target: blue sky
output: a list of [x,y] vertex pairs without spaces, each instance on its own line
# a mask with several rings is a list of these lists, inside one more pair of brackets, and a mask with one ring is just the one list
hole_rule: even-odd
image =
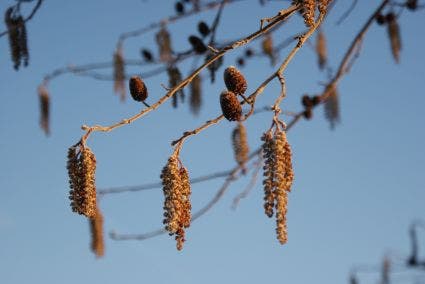
[[[113,93],[113,83],[68,74],[53,80],[49,86],[51,97],[51,136],[46,138],[38,126],[38,100],[36,89],[44,75],[61,66],[111,60],[117,38],[121,32],[141,27],[173,13],[174,1],[46,1],[28,26],[30,66],[15,72],[10,61],[7,38],[0,38],[1,67],[0,152],[3,162],[0,167],[0,282],[9,284],[22,283],[74,283],[78,281],[98,283],[249,283],[272,282],[299,283],[347,283],[350,269],[359,264],[379,265],[386,253],[398,264],[409,252],[408,225],[415,219],[424,219],[425,181],[424,87],[425,41],[421,31],[425,24],[424,12],[410,13],[405,11],[399,21],[403,44],[400,65],[392,60],[385,28],[373,25],[366,37],[359,60],[339,85],[342,121],[333,132],[324,118],[322,107],[315,109],[313,121],[301,121],[287,134],[293,150],[295,182],[289,197],[288,221],[289,243],[283,246],[279,245],[274,232],[275,222],[263,214],[261,181],[235,211],[231,209],[232,199],[250,182],[248,177],[234,183],[219,204],[189,228],[183,252],[176,251],[173,239],[167,235],[144,241],[119,242],[106,238],[106,256],[98,261],[89,250],[90,239],[87,221],[70,211],[66,167],[66,149],[81,137],[81,124],[109,124],[139,112],[140,106],[129,99],[123,104]],[[218,98],[224,87],[220,71],[215,85],[205,81],[203,87],[203,107],[199,116],[194,118],[186,104],[175,110],[168,101],[157,111],[132,124],[108,133],[94,133],[87,142],[98,158],[97,182],[98,188],[158,182],[160,171],[172,150],[168,142],[221,113]],[[160,190],[105,196],[100,204],[105,217],[105,235],[112,230],[122,233],[140,233],[161,227],[163,195]],[[230,139],[233,123],[223,121],[186,141],[180,157],[193,177],[234,167]],[[352,1],[339,1],[324,25],[332,67],[336,68],[351,40],[380,1],[361,1],[342,25],[334,25]],[[307,43],[285,71],[288,97],[282,104],[283,109],[299,111],[301,94],[320,92],[327,77],[318,70],[314,51]],[[217,41],[239,38],[257,29],[261,18],[273,15],[288,2],[273,1],[262,7],[254,0],[237,3],[225,8],[217,36]],[[195,32],[197,23],[201,18],[211,24],[216,12],[207,12],[169,26],[175,50],[188,49],[187,37]],[[248,92],[252,92],[272,71],[268,59],[250,60],[242,70],[248,81]],[[251,149],[258,148],[262,134],[271,123],[272,114],[264,113],[251,117],[246,124]],[[193,185],[193,210],[202,207],[221,185],[222,179]],[[127,40],[123,51],[127,58],[138,59],[141,46],[156,51],[153,32],[143,36]],[[273,35],[276,42],[303,29],[302,18],[297,16]],[[165,74],[146,80],[150,93],[149,104],[165,94],[160,84],[168,81]],[[274,81],[257,100],[257,106],[269,105],[278,94],[280,86]],[[224,66],[235,64],[236,57],[243,53],[243,48],[226,56]],[[360,275],[361,283],[376,283],[380,274]],[[420,234],[421,256],[425,259],[425,233]],[[10,0],[0,2],[0,12],[15,2]],[[192,65],[191,61],[181,67],[186,75]],[[143,71],[138,67],[133,67],[127,73]],[[259,49],[258,41],[249,46]],[[288,50],[281,52],[280,61]]]

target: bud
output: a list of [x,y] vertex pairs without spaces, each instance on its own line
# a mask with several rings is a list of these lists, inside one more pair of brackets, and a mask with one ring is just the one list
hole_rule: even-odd
[[192,46],[193,49],[196,53],[201,54],[207,51],[207,48],[203,42],[199,37],[192,35],[190,36],[189,36],[188,40]]
[[146,86],[142,79],[138,76],[132,76],[129,81],[129,85],[130,93],[133,99],[136,101],[140,102],[145,100],[148,96],[148,91]]
[[202,21],[198,23],[198,30],[200,34],[204,37],[206,36],[210,33],[210,29],[208,25],[204,22]]

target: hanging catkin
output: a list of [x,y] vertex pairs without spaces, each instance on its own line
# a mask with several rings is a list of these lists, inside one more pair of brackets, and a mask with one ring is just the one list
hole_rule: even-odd
[[320,29],[316,38],[316,51],[318,58],[318,65],[321,71],[322,70],[323,70],[327,63],[327,54],[326,39],[323,31]]
[[68,149],[68,155],[67,166],[71,191],[70,192],[71,207],[74,212],[84,215],[87,217],[94,217],[96,213],[96,188],[95,181],[96,161],[95,156],[88,147],[79,145],[80,146],[73,146]]
[[166,28],[165,24],[161,26],[161,28],[156,35],[156,41],[157,43],[161,61],[166,62],[170,61],[172,58],[172,53],[171,40],[170,35]]
[[18,70],[21,64],[22,60],[25,67],[28,65],[29,57],[27,42],[27,35],[25,23],[23,17],[15,13],[12,6],[6,10],[4,19],[8,32],[9,41],[11,57],[15,70]]
[[120,46],[122,45],[118,46],[116,52],[115,52],[113,57],[114,67],[114,92],[120,95],[121,102],[125,100],[126,93],[125,86],[125,64],[123,55],[122,46]]
[[96,208],[96,212],[94,216],[89,218],[90,229],[91,235],[91,249],[94,254],[99,258],[103,256],[104,256],[104,252],[105,248],[104,249],[103,227],[103,216],[99,208]]
[[276,58],[273,45],[273,39],[270,33],[267,33],[264,37],[263,41],[262,42],[262,48],[263,54],[269,57],[272,66],[276,65],[275,64]]
[[246,171],[245,167],[245,163],[248,161],[249,151],[249,150],[246,127],[241,123],[243,122],[239,122],[235,128],[232,133],[232,143],[234,152],[234,156],[236,161],[242,168],[244,172]]
[[190,109],[191,111],[195,116],[198,115],[202,104],[202,78],[198,75],[193,78],[193,79],[190,85]]
[[[171,66],[167,68],[167,72],[169,80],[169,87],[172,88],[176,87],[182,80],[182,76],[180,71],[177,67],[173,66]],[[182,87],[178,92],[173,95],[172,100],[172,106],[177,109],[178,103],[178,96],[182,102],[184,102],[184,99],[185,95]]]
[[306,26],[311,27],[314,25],[315,21],[315,15],[316,1],[314,0],[302,0],[301,2],[302,10],[302,14],[304,18],[304,23],[305,21]]
[[45,85],[43,84],[38,87],[39,106],[40,108],[40,126],[47,136],[50,132],[50,99],[48,91]]
[[177,157],[171,156],[168,160],[166,165],[162,171],[161,176],[165,201],[164,202],[164,218],[163,223],[165,224],[165,228],[169,233],[171,235],[175,235],[177,249],[180,250],[183,248],[183,244],[185,240],[185,229],[190,226],[191,216],[191,206],[190,199],[191,191],[189,178],[187,170],[183,166]]
[[390,41],[391,49],[394,60],[395,60],[398,64],[400,59],[401,43],[400,31],[396,16],[392,13],[389,13],[386,17],[386,19],[388,35]]
[[263,135],[262,139],[264,142],[262,147],[264,160],[264,179],[263,183],[265,196],[264,197],[265,204],[264,205],[266,215],[270,217],[273,215],[273,208],[276,212],[276,232],[278,240],[281,244],[285,244],[287,241],[287,228],[286,224],[287,202],[287,194],[291,189],[294,177],[292,165],[292,153],[284,131],[276,128],[273,134],[271,130]]
[[334,129],[336,125],[340,122],[339,98],[339,94],[336,87],[336,86],[331,85],[333,86],[328,86],[329,91],[329,95],[326,99],[324,103],[325,118],[329,121],[331,129]]

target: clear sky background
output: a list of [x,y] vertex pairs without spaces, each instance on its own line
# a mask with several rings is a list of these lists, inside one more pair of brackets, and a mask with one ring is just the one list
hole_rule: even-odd
[[[414,219],[425,219],[425,162],[424,105],[425,59],[424,10],[414,13],[405,11],[400,20],[403,47],[400,64],[396,65],[391,56],[386,29],[374,24],[365,38],[360,57],[351,71],[339,84],[342,122],[333,132],[324,118],[322,107],[316,109],[312,121],[301,121],[287,134],[293,150],[295,181],[289,197],[288,225],[289,242],[281,247],[275,237],[275,221],[266,217],[263,211],[261,179],[250,195],[240,203],[236,210],[231,209],[232,200],[249,182],[248,176],[233,184],[223,199],[206,215],[191,225],[183,251],[177,252],[173,238],[165,235],[144,241],[117,242],[107,238],[107,232],[114,230],[119,233],[142,233],[161,227],[163,198],[161,189],[105,196],[100,203],[105,219],[106,256],[97,260],[89,249],[90,241],[88,222],[71,211],[68,198],[68,180],[66,170],[66,149],[81,137],[81,124],[110,124],[138,112],[141,106],[128,99],[123,105],[113,93],[113,83],[67,74],[50,82],[52,135],[46,138],[39,127],[38,99],[36,89],[45,74],[61,66],[111,60],[119,33],[141,27],[173,13],[174,1],[45,1],[38,13],[27,26],[30,52],[30,66],[15,72],[11,66],[7,37],[0,38],[0,155],[3,161],[0,166],[0,283],[187,283],[346,283],[351,269],[359,264],[379,265],[387,253],[398,266],[409,253],[408,226]],[[168,143],[184,131],[192,129],[221,112],[218,97],[225,84],[221,81],[221,70],[214,86],[205,79],[203,87],[203,107],[199,116],[194,118],[186,104],[175,110],[168,101],[159,110],[132,124],[108,133],[94,133],[87,142],[98,158],[97,188],[141,184],[159,181],[159,174],[172,150]],[[223,121],[185,142],[181,157],[192,177],[231,168],[235,165],[229,140],[234,123]],[[332,67],[336,68],[351,40],[381,1],[361,1],[342,25],[334,25],[352,2],[339,0],[324,25]],[[307,43],[286,70],[288,97],[281,106],[286,110],[299,111],[302,93],[319,93],[327,77],[318,70],[314,50]],[[247,0],[225,8],[217,36],[218,41],[239,38],[257,29],[261,18],[271,16],[287,5],[287,1],[273,1],[262,7],[255,0]],[[212,11],[170,25],[175,50],[188,49],[187,37],[195,32],[200,17],[210,24],[216,14]],[[248,81],[250,94],[273,70],[267,58],[259,58],[248,62],[243,71]],[[246,122],[251,150],[259,147],[261,134],[270,125],[272,114],[264,113],[252,117]],[[222,180],[193,185],[193,210],[199,209],[214,195]],[[152,33],[126,41],[124,53],[127,58],[138,59],[140,47],[147,47],[157,53]],[[153,103],[164,94],[161,83],[168,84],[165,74],[146,80],[150,92],[149,103]],[[289,25],[276,32],[273,39],[277,42],[303,29],[302,18],[295,16]],[[278,94],[280,86],[274,81],[258,99],[257,106],[269,105]],[[378,283],[379,273],[359,276],[361,283]],[[225,66],[234,64],[235,58],[243,52],[243,48],[225,57]],[[401,283],[411,283],[411,272],[393,275]],[[425,259],[425,233],[420,233],[421,257]],[[0,7],[2,12],[15,1],[1,0]],[[193,63],[190,59],[181,69],[187,75]],[[147,70],[134,67],[127,70],[129,74]],[[258,50],[260,41],[249,45]],[[279,60],[287,53],[287,49],[281,52]]]

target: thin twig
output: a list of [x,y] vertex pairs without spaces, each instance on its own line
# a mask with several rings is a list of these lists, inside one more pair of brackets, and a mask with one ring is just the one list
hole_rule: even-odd
[[262,160],[261,158],[256,162],[256,166],[252,175],[250,181],[243,191],[238,194],[233,200],[232,204],[232,208],[234,211],[237,207],[241,199],[246,198],[255,186],[256,182],[257,182],[258,174],[260,170],[262,167]]

